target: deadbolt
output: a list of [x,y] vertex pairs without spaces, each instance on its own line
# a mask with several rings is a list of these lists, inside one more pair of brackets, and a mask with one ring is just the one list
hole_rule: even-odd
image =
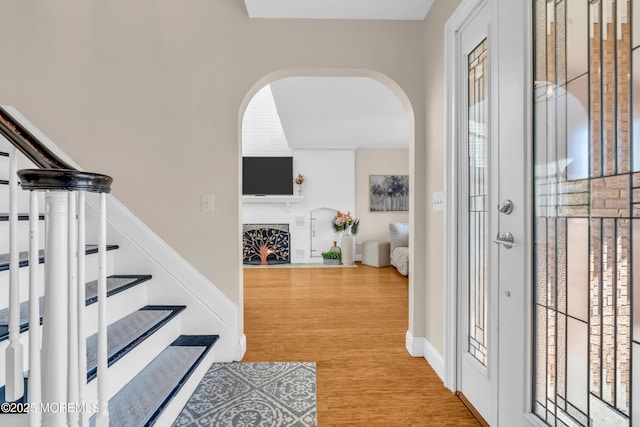
[[513,202],[508,199],[503,202],[501,206],[498,207],[499,211],[500,212],[506,215],[508,215],[512,213],[513,209]]

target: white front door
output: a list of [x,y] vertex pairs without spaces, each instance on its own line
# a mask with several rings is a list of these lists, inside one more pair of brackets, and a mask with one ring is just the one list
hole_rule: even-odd
[[460,130],[458,167],[460,188],[459,231],[458,277],[460,301],[459,312],[459,391],[487,422],[494,424],[496,420],[497,384],[497,355],[495,351],[497,347],[497,308],[493,303],[497,283],[498,249],[491,244],[492,232],[496,227],[497,211],[491,208],[494,204],[498,165],[495,161],[496,141],[492,127],[494,111],[495,94],[491,77],[492,72],[493,39],[490,34],[491,2],[485,2],[465,25],[460,34],[458,80],[462,94],[459,105]]
[[529,378],[529,355],[532,347],[528,321],[531,311],[529,304],[531,280],[528,271],[532,244],[528,230],[530,210],[528,183],[530,172],[527,161],[527,149],[530,138],[528,126],[528,69],[530,51],[527,45],[530,2],[525,1],[499,0],[469,1],[461,3],[467,17],[459,21],[454,48],[456,52],[455,111],[453,121],[456,165],[457,265],[457,364],[455,388],[491,426],[529,426],[530,408],[527,402]]

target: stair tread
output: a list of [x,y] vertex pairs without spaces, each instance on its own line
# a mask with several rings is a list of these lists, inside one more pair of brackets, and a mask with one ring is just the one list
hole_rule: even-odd
[[[146,306],[107,326],[108,365],[110,366],[150,336],[179,313],[187,307],[183,306]],[[97,333],[87,337],[87,381],[90,381],[96,377],[97,371]]]
[[[18,213],[18,220],[21,221],[28,221],[29,219],[29,214],[27,213]],[[0,213],[0,222],[6,221],[5,222],[9,221],[9,213]],[[44,220],[44,214],[39,214],[39,220]]]
[[[152,275],[112,275],[107,278],[107,297],[116,294],[151,279]],[[87,306],[97,302],[97,280],[85,283],[85,297]],[[0,309],[0,342],[8,337],[8,308]],[[20,331],[23,332],[28,329],[29,301],[23,301],[20,306]],[[44,296],[39,298],[40,302],[40,317],[42,320]]]
[[[187,307],[185,306],[154,306],[148,305],[107,326],[107,339],[108,367],[113,364],[141,343]],[[86,339],[87,356],[87,383],[97,377],[97,332]],[[0,403],[4,401],[4,385],[0,389]]]
[[[109,400],[109,426],[135,426],[152,425],[170,400],[178,391],[218,338],[217,334],[210,336],[181,336],[163,351],[116,394]],[[90,420],[90,425],[95,425],[95,415]]]
[[[9,269],[9,254],[0,254],[0,271],[4,271]],[[19,266],[24,267],[29,265],[28,256],[28,251],[21,251],[19,254]],[[94,254],[98,252],[98,245],[91,244],[86,246],[85,252],[88,256],[90,254]],[[44,255],[44,251],[42,248],[39,252],[39,263],[45,263]],[[107,245],[107,251],[115,250],[120,247],[117,245]]]
[[[108,297],[123,291],[151,279],[152,275],[112,275],[107,278],[107,295]],[[98,280],[87,282],[85,294],[86,300],[86,306],[97,302],[97,290]]]

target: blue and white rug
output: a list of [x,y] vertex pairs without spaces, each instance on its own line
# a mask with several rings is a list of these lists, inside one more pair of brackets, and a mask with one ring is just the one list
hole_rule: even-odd
[[214,363],[204,377],[174,423],[176,427],[226,426],[233,427],[313,427],[317,426],[316,397],[316,368],[313,362],[256,362],[252,363]]

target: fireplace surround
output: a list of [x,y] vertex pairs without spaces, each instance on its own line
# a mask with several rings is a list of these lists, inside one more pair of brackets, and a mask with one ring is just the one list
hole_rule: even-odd
[[290,263],[290,237],[289,224],[243,224],[243,264],[259,265],[280,264],[285,264]]

